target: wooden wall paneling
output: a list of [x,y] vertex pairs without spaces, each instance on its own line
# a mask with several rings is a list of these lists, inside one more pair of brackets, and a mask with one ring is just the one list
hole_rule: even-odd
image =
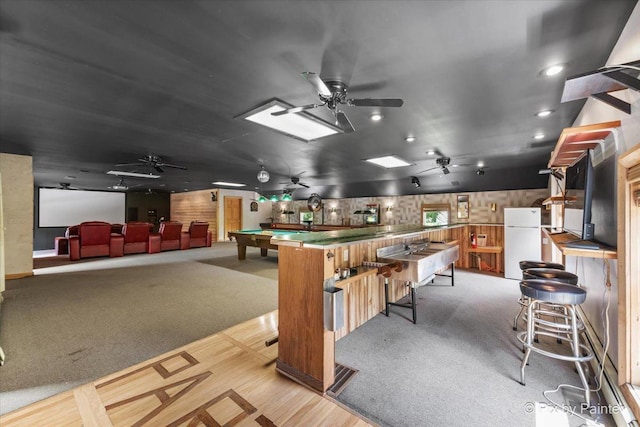
[[175,221],[182,222],[183,226],[183,231],[187,231],[191,221],[205,221],[209,223],[209,229],[212,233],[212,240],[217,242],[217,214],[218,202],[213,202],[211,194],[213,190],[201,190],[182,193],[171,194],[170,213],[170,220]]
[[335,362],[334,357],[334,332],[324,330],[323,282],[325,278],[325,263],[326,255],[324,250],[284,246],[280,245],[278,253],[279,263],[278,297],[279,311],[279,337],[278,358],[276,364],[277,369],[284,374],[323,393],[334,381]]

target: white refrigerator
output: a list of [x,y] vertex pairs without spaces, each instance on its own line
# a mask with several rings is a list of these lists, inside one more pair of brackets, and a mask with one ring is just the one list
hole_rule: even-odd
[[504,252],[505,260],[504,264],[505,278],[518,279],[522,279],[522,273],[519,266],[519,262],[523,260],[532,260],[537,261],[541,260],[542,255],[541,228],[541,208],[504,208]]

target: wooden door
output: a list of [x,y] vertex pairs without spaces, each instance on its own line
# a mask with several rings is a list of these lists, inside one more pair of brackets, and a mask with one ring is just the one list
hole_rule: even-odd
[[228,231],[233,231],[242,230],[242,197],[224,196],[224,239],[226,240]]

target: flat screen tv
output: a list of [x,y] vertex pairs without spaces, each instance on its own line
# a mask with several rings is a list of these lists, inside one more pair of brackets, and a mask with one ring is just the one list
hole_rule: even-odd
[[576,202],[565,206],[564,229],[581,239],[607,245],[615,248],[617,244],[617,208],[616,167],[617,163],[615,153],[596,164],[593,163],[591,153],[587,153],[578,163],[566,170],[565,181],[566,196],[576,197]]
[[566,169],[565,174],[565,195],[571,202],[565,206],[564,213],[564,230],[575,235],[580,239],[585,240],[591,240],[594,238],[593,231],[594,227],[591,218],[591,208],[593,189],[594,184],[593,180],[594,176],[593,169],[589,152],[587,151],[586,155],[574,165]]

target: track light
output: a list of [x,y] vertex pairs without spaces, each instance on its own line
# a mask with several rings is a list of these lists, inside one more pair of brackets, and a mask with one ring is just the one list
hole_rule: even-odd
[[415,188],[419,188],[421,185],[421,184],[418,178],[414,176],[412,177],[411,178],[411,183]]
[[481,168],[477,170],[476,173],[477,175],[481,176],[485,174],[485,173],[484,169]]

